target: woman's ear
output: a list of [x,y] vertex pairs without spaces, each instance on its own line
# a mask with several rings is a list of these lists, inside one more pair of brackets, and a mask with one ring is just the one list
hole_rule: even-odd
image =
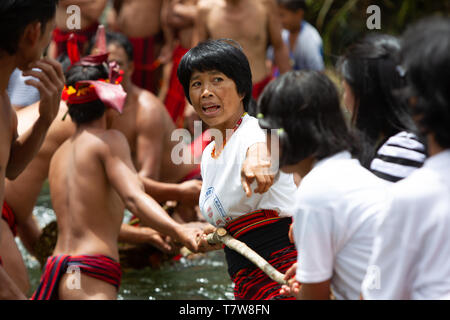
[[27,48],[31,47],[35,47],[39,41],[42,35],[42,26],[41,22],[35,22],[28,24],[25,28],[23,35],[20,41],[22,42],[21,44]]
[[245,93],[238,93],[239,97],[240,97],[240,101],[243,102],[243,100],[245,97],[246,96]]

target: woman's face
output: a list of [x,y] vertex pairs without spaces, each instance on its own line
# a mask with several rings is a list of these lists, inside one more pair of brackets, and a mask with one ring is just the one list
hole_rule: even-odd
[[244,111],[243,102],[243,96],[238,93],[235,82],[220,71],[214,70],[201,72],[197,71],[193,72],[190,80],[189,89],[189,95],[193,106],[201,119],[212,128],[223,129],[232,129]]

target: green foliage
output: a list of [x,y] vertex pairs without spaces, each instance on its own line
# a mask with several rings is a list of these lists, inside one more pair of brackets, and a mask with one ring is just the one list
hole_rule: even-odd
[[[308,9],[305,15],[306,20],[316,26],[323,38],[325,58],[328,64],[334,64],[338,55],[342,53],[343,49],[360,37],[367,33],[375,31],[397,35],[403,32],[409,24],[421,18],[432,15],[448,15],[450,12],[450,0],[405,0],[401,1],[397,0],[380,0],[376,1],[364,0],[307,0]],[[381,10],[381,30],[368,30],[366,22],[370,14],[367,14],[367,8],[371,5],[378,5]]]

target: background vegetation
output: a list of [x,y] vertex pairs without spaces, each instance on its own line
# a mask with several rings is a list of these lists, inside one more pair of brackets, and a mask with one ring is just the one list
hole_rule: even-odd
[[[316,27],[319,31],[323,39],[325,59],[328,65],[334,65],[338,55],[342,54],[344,48],[357,39],[369,32],[382,32],[397,35],[402,33],[409,24],[421,18],[432,15],[448,15],[450,12],[450,0],[371,0],[307,0],[308,9],[305,15],[305,19]],[[381,30],[368,30],[366,24],[367,18],[371,15],[366,12],[369,5],[378,5],[381,10]]]

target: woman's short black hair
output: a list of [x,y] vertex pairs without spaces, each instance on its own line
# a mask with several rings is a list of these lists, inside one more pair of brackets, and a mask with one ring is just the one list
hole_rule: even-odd
[[339,97],[336,87],[328,77],[322,73],[314,71],[291,71],[282,75],[267,86],[259,99],[257,108],[260,126],[264,129],[279,129],[280,147],[280,167],[295,164],[311,156],[319,160],[345,150],[355,152],[355,141],[346,124],[340,105]]
[[423,134],[433,133],[436,141],[442,148],[450,148],[450,18],[440,18],[435,17],[422,20],[408,28],[402,37],[402,66],[405,70],[408,86],[405,92],[407,100],[415,102],[410,103],[413,113],[418,121],[418,126]]
[[412,119],[409,107],[398,98],[398,91],[405,87],[406,82],[398,68],[399,62],[400,42],[396,37],[383,34],[370,34],[349,47],[338,63],[338,68],[342,76],[351,88],[355,98],[355,106],[352,118],[352,123],[360,132],[364,145],[364,156],[359,158],[365,166],[369,165],[379,146],[387,138],[401,131],[406,131],[416,133],[416,127]]
[[55,16],[57,3],[58,4],[59,0],[2,0],[0,3],[0,50],[3,50],[11,56],[17,52],[19,41],[27,25],[34,22],[41,22],[41,30],[44,31],[47,23],[49,21]]
[[191,102],[189,95],[189,85],[192,74],[196,71],[201,72],[215,70],[221,72],[234,81],[236,85],[238,93],[244,95],[243,104],[247,112],[250,100],[252,97],[252,76],[250,66],[248,60],[239,44],[233,40],[229,39],[220,39],[218,40],[208,40],[199,44],[195,47],[189,50],[182,58],[177,71],[178,78],[184,89],[185,94],[189,102]]
[[[89,80],[107,79],[109,75],[108,70],[105,64],[95,66],[88,66],[74,65],[65,73],[66,81],[66,85],[75,87],[75,85],[78,81]],[[100,118],[104,113],[106,109],[105,105],[99,100],[87,103],[74,105],[68,104],[68,112],[74,122],[78,125],[83,123],[87,123]]]

